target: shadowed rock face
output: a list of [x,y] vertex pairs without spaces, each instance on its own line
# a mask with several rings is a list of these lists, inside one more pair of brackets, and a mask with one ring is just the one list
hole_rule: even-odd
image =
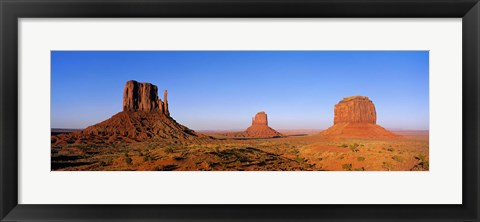
[[362,96],[352,96],[345,98],[337,104],[335,105],[334,110],[334,124],[345,123],[369,123],[376,124],[376,112],[375,107],[372,101],[368,97]]
[[133,80],[129,80],[126,84],[124,88],[123,99],[123,111],[129,111],[134,112],[139,111],[148,112],[152,112],[156,111],[169,115],[167,99],[167,90],[164,91],[164,102],[158,98],[158,87],[150,83],[140,83]]

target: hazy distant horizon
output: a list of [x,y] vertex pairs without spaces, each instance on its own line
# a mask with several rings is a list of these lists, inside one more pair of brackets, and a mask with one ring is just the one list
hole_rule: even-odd
[[252,117],[258,112],[265,111],[268,115],[269,124],[272,128],[281,130],[296,129],[325,129],[333,124],[333,106],[345,97],[356,95],[368,96],[375,105],[377,113],[377,124],[389,129],[418,130],[429,130],[429,51],[51,51],[51,90],[51,128],[74,129],[82,129],[107,119],[122,110],[123,87],[128,80],[136,80],[142,82],[149,82],[158,86],[160,92],[167,88],[169,92],[169,105],[171,116],[179,123],[197,131],[218,130],[242,130],[250,126]]
[[[196,129],[190,128],[193,130],[199,132],[238,132],[246,130],[244,129]],[[274,129],[279,132],[284,131],[321,131],[326,130],[329,128],[317,129],[300,129],[297,128],[293,129]],[[429,129],[400,129],[390,128],[386,128],[387,130],[395,132],[396,131],[429,131]],[[83,130],[88,127],[82,128],[59,128],[51,127],[51,130],[75,130],[75,131],[79,130]]]

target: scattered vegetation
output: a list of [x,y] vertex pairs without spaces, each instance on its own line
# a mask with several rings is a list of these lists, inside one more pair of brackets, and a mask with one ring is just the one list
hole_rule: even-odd
[[395,155],[391,158],[394,160],[398,162],[403,162],[404,159],[402,157]]
[[153,161],[154,159],[151,155],[150,153],[146,153],[143,158],[143,160],[144,162]]
[[165,153],[174,153],[174,152],[173,148],[169,147],[168,147],[164,149]]
[[295,160],[296,162],[301,163],[305,162],[305,159],[301,157],[297,156],[296,155]]
[[344,170],[351,171],[352,169],[352,164],[343,164],[342,167]]
[[419,155],[415,156],[415,159],[419,161],[419,163],[414,166],[411,170],[429,170],[429,162],[426,157],[422,154],[417,154]]
[[386,170],[390,171],[392,168],[393,167],[391,163],[389,162],[382,162],[382,167]]
[[[418,171],[429,170],[428,141],[379,141],[360,139],[349,139],[337,141],[303,141],[291,140],[281,139],[235,140],[217,140],[210,142],[175,143],[175,141],[167,141],[103,144],[76,144],[52,145],[52,170],[183,170],[230,170],[237,171],[241,170],[254,171],[287,170],[341,170],[348,171],[385,170],[413,170]],[[368,165],[364,164],[368,158]]]
[[349,147],[352,152],[356,152],[360,151],[359,148],[359,144],[357,143],[353,143],[355,144],[351,144]]
[[164,165],[160,166],[155,167],[155,169],[153,170],[158,171],[171,171],[176,169],[179,167],[176,165]]
[[355,168],[354,171],[365,171],[365,168],[363,167],[359,168]]
[[426,161],[426,157],[422,154],[417,154],[419,155],[415,156],[415,159],[420,160],[418,161],[425,162]]
[[128,164],[126,165],[132,165],[132,160],[133,162],[132,158],[128,157],[124,159],[126,160],[124,161]]

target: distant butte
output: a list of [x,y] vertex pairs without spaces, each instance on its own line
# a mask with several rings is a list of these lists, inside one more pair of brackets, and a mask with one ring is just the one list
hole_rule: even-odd
[[126,142],[159,141],[157,140],[171,140],[176,142],[189,141],[194,141],[209,138],[190,129],[176,122],[170,115],[167,99],[167,90],[164,91],[164,101],[158,98],[158,87],[150,83],[141,83],[131,80],[126,83],[123,92],[123,111],[116,114],[110,118],[104,121],[88,127],[86,129],[68,134],[63,134],[52,137],[52,143],[57,144],[82,143],[103,143]]
[[282,134],[273,129],[268,126],[268,118],[266,113],[264,112],[258,112],[252,119],[252,125],[246,129],[246,131],[239,135],[243,136],[241,137],[256,138],[268,138],[279,137],[283,136]]
[[383,139],[397,139],[399,136],[391,132],[376,124],[377,116],[375,107],[372,101],[367,96],[351,96],[345,98],[334,106],[334,125],[319,134],[326,138],[360,138]]

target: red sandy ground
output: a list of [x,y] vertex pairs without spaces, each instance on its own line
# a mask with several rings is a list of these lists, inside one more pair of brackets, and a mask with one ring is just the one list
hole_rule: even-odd
[[[320,171],[324,170],[345,171],[408,171],[412,170],[419,171],[429,170],[429,136],[425,131],[399,131],[394,134],[390,132],[386,133],[378,127],[364,126],[362,132],[357,132],[353,129],[359,126],[337,127],[330,131],[317,134],[310,131],[311,135],[306,135],[300,130],[281,138],[255,139],[219,138],[219,133],[213,132],[204,133],[217,138],[212,140],[205,136],[200,137],[205,139],[162,139],[145,142],[128,142],[121,140],[108,143],[104,141],[95,141],[95,143],[85,144],[78,143],[74,140],[64,143],[57,143],[52,140],[52,170],[123,170],[166,171],[170,170],[195,171],[211,170],[220,171],[230,170],[237,171],[307,170]],[[337,132],[350,133],[357,136],[346,137],[335,135],[332,131]],[[377,138],[371,137],[371,132],[381,132]]]

